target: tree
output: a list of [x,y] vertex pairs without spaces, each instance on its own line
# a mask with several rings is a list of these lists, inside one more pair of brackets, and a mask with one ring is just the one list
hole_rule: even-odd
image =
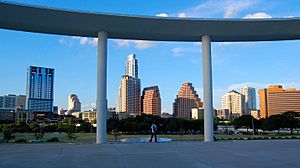
[[284,122],[284,126],[290,129],[290,133],[293,134],[293,129],[297,128],[299,124],[300,113],[299,112],[287,111],[289,112],[285,112],[282,114]]
[[64,130],[64,126],[61,122],[57,122],[56,131],[58,131],[60,133],[64,131],[65,129]]
[[67,139],[71,140],[72,141],[76,139],[77,137],[74,133],[76,132],[75,128],[75,124],[73,118],[69,118],[67,121],[66,130],[67,136],[66,134]]
[[237,118],[234,120],[234,124],[235,128],[247,127],[246,128],[248,133],[248,129],[251,128],[253,129],[253,125],[252,120],[254,123],[258,121],[250,115],[242,115],[241,117]]
[[283,128],[284,127],[283,122],[284,122],[284,118],[283,116],[279,114],[280,115],[273,115],[268,118],[268,119],[264,121],[262,126],[263,130],[278,130],[277,134],[279,134],[280,128]]
[[13,133],[11,126],[5,125],[2,127],[3,137],[3,138],[8,140],[13,139],[16,137],[14,136]]

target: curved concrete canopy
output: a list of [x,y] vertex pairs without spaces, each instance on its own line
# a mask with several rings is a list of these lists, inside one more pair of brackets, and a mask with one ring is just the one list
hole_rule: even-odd
[[291,40],[300,39],[300,18],[270,19],[198,19],[149,17],[129,16],[72,11],[42,7],[23,5],[4,2],[0,2],[0,28],[32,32],[43,33],[78,36],[97,37],[98,31],[106,31],[109,38],[130,39],[168,41],[201,41],[201,35],[210,35],[212,41],[221,42],[228,41],[260,41],[283,40]]

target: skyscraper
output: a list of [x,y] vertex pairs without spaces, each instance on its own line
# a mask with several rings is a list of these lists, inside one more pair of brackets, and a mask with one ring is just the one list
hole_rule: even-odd
[[141,92],[140,87],[141,89],[140,83],[140,79],[132,77],[128,75],[124,75],[123,77],[122,75],[121,88],[121,112],[126,112],[129,114],[139,115],[141,112]]
[[126,74],[122,76],[120,95],[120,96],[121,112],[126,112],[129,114],[139,115],[141,112],[141,83],[139,78],[138,77],[138,63],[135,54],[130,54],[127,59],[126,66]]
[[81,110],[81,102],[79,100],[77,95],[75,94],[70,94],[68,98],[68,112],[69,114],[73,112],[80,112]]
[[293,88],[284,90],[282,86],[280,85],[271,85],[267,88],[261,89],[258,91],[260,99],[260,117],[262,118],[266,118],[272,115],[280,114],[288,111],[292,111],[299,112],[300,110],[300,90],[297,90]]
[[130,54],[127,59],[126,66],[126,75],[128,75],[135,78],[138,78],[138,61],[137,63],[136,55],[134,54]]
[[116,108],[115,109],[116,113],[122,112],[121,111],[121,103],[122,105],[121,100],[121,86],[119,86],[118,90],[117,88],[116,101]]
[[256,110],[256,92],[254,87],[250,86],[246,86],[242,88],[241,89],[241,95],[242,93],[245,97],[245,114],[251,114],[249,113],[253,110]]
[[27,109],[34,111],[52,112],[53,110],[53,96],[54,74],[54,69],[41,67],[31,66],[30,66],[27,71],[27,78],[26,97]]
[[152,87],[148,87],[144,88],[142,95],[142,111],[144,114],[155,115],[159,115],[160,117],[161,111],[161,101],[160,94],[158,86],[150,86]]
[[242,94],[234,90],[231,91],[227,93],[223,96],[222,97],[222,109],[229,109],[230,116],[235,118],[241,116],[245,114],[245,96]]
[[173,113],[174,117],[181,118],[185,118],[190,119],[191,117],[191,112],[192,108],[196,108],[203,107],[203,102],[201,102],[201,101],[193,86],[192,87],[192,83],[189,83],[185,82],[181,87],[176,98],[174,103],[173,104]]

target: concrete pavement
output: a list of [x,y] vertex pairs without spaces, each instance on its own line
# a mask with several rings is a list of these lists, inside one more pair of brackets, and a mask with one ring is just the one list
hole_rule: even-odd
[[243,167],[273,167],[285,167],[290,168],[295,167],[300,167],[300,161],[299,157],[300,151],[300,140],[257,140],[255,141],[239,141],[217,142],[210,143],[202,142],[181,142],[159,143],[125,143],[98,145],[96,144],[68,144],[64,143],[52,144],[4,144],[0,145],[0,168],[16,168],[20,167],[25,168],[82,168],[86,167],[91,168],[97,167],[102,168],[150,168],[154,167],[161,168],[170,167],[174,168],[191,167],[203,167],[207,168],[214,167],[218,167],[222,168],[233,167],[239,168]]

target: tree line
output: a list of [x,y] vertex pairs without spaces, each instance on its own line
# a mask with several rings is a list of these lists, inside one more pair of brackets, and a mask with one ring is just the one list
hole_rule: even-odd
[[259,128],[264,131],[272,131],[276,130],[279,132],[277,132],[279,135],[280,129],[286,128],[290,130],[290,134],[293,134],[293,130],[299,128],[300,128],[300,112],[298,112],[288,111],[281,114],[273,115],[265,119],[262,119],[258,120],[254,118],[250,115],[244,115],[234,120],[234,127],[236,128],[240,128],[244,127],[248,129],[250,128],[253,129],[253,126],[256,133],[257,133]]
[[[156,123],[158,127],[158,132],[162,134],[202,134],[204,129],[204,120],[202,119],[194,120],[190,119],[168,118],[162,118],[158,116],[146,115],[143,114],[134,118],[129,118],[121,120],[113,119],[107,119],[107,133],[118,132],[124,134],[148,134],[152,123]],[[43,134],[46,132],[64,132],[68,133],[83,132],[85,133],[96,132],[96,128],[92,126],[92,123],[84,121],[78,120],[74,117],[66,119],[62,122],[50,123],[44,123],[40,124],[34,121],[27,123],[19,121],[15,123],[0,124],[0,131],[2,130],[3,134],[9,134],[17,132],[25,132],[39,134]],[[256,134],[260,128],[265,131],[269,131],[278,130],[278,134],[281,128],[286,128],[290,129],[291,134],[293,134],[293,130],[300,127],[300,112],[286,112],[282,114],[273,115],[266,119],[257,120],[250,115],[244,115],[236,119],[232,120],[229,124],[234,126],[236,129],[241,128],[254,129]],[[214,118],[214,129],[217,130],[217,125],[222,124],[218,118]],[[81,126],[75,126],[79,124]]]

